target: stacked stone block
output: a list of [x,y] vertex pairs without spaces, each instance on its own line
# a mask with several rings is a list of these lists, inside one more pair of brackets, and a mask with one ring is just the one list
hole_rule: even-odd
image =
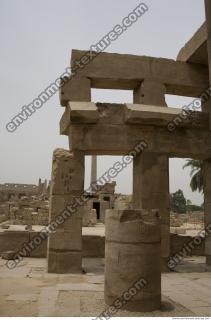
[[84,183],[84,156],[80,153],[75,152],[74,154],[69,151],[61,149],[56,149],[53,155],[51,192],[50,203],[50,224],[53,225],[55,221],[57,226],[54,232],[50,233],[48,241],[48,272],[59,273],[82,272],[82,223],[83,205],[76,205],[73,211],[71,205],[78,199],[83,191]]

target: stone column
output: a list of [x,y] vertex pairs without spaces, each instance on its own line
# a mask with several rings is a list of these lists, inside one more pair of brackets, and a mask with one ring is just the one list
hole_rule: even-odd
[[[204,195],[204,219],[205,229],[207,229],[210,233],[205,236],[205,248],[206,264],[209,269],[211,268],[211,228],[209,228],[209,224],[211,224],[211,159],[206,159],[208,160],[203,161],[203,169]],[[210,99],[205,102],[202,102],[202,111],[205,112],[209,113],[210,107]]]
[[51,180],[50,203],[50,219],[49,228],[51,232],[48,239],[48,272],[57,273],[61,273],[82,272],[82,224],[83,202],[80,198],[80,196],[84,189],[84,155],[79,152],[72,152],[62,149],[56,149],[53,154],[52,175]]
[[118,299],[122,302],[121,309],[133,311],[152,311],[160,308],[161,302],[161,291],[160,246],[160,221],[156,210],[109,210],[106,211],[105,258],[105,280],[104,295],[106,304],[111,305]]
[[[208,233],[206,236],[205,243],[205,247],[206,263],[209,268],[211,268],[211,229],[209,226],[211,223],[211,159],[207,159],[209,160],[204,161],[204,203],[205,225],[205,229],[207,229]],[[207,29],[207,33],[208,37],[207,38],[208,60],[209,71],[210,81],[210,86],[211,84],[211,1],[209,0],[205,0],[206,22]],[[202,110],[203,110],[209,113],[210,125],[210,130],[211,128],[211,101],[209,98],[209,100],[206,104],[202,106]]]
[[[50,234],[48,241],[48,272],[61,273],[82,272],[82,228],[83,206],[83,200],[80,196],[84,190],[84,155],[74,149],[74,152],[61,149],[55,149],[53,156],[53,161],[50,197],[50,221],[52,225],[58,220],[60,225],[56,222],[56,232]],[[60,104],[66,108],[66,112],[68,113],[68,101],[91,101],[91,80],[87,78],[78,76],[74,76],[67,81],[62,79],[59,93],[60,100]],[[74,210],[71,204],[74,204]],[[71,141],[70,143],[70,151],[71,149]]]
[[[207,35],[207,40],[208,58],[209,75],[210,81],[210,87],[211,85],[211,1],[209,0],[205,0],[205,5],[206,17]],[[211,128],[211,102],[209,105],[210,123],[210,130]]]
[[204,161],[204,205],[205,225],[205,229],[207,232],[205,240],[205,249],[206,263],[209,268],[211,268],[211,159],[207,159],[209,160]]
[[97,156],[95,155],[93,155],[91,159],[91,183],[94,182],[96,182],[97,178]]
[[39,178],[38,185],[38,194],[41,194],[42,192],[42,183],[41,178]]
[[[168,271],[167,263],[170,252],[170,209],[169,186],[169,161],[167,156],[156,154],[151,154],[145,153],[133,159],[133,186],[134,208],[139,209],[139,208],[148,209],[158,209],[161,217],[161,247],[162,267],[162,271]],[[158,106],[167,106],[165,100],[165,86],[157,81],[149,79],[146,79],[134,92],[134,103]]]

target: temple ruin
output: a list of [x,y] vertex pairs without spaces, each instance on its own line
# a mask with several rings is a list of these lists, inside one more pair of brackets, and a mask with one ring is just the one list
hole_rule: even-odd
[[[64,110],[60,123],[60,134],[68,137],[69,150],[58,148],[53,151],[51,178],[50,182],[39,180],[38,185],[15,184],[7,183],[0,185],[0,254],[4,262],[0,267],[9,269],[4,273],[13,272],[28,272],[24,279],[31,290],[31,284],[42,290],[37,314],[44,316],[62,316],[61,308],[65,310],[64,314],[81,309],[83,304],[85,314],[93,295],[97,301],[92,310],[102,302],[98,296],[103,291],[103,303],[108,309],[116,307],[124,316],[148,312],[166,311],[168,316],[176,307],[176,312],[181,309],[181,315],[200,315],[192,312],[195,307],[190,303],[185,310],[181,307],[183,296],[179,297],[168,295],[171,286],[177,285],[179,277],[172,280],[171,276],[184,257],[179,253],[186,248],[186,257],[196,256],[199,260],[199,268],[210,277],[211,267],[211,69],[211,1],[205,0],[206,14],[206,21],[180,51],[176,60],[126,54],[72,50],[70,66],[72,71],[72,77],[62,77],[59,95],[60,103]],[[170,212],[169,171],[169,158],[197,158],[204,162],[204,212],[180,214]],[[93,102],[91,96],[91,88],[121,90],[131,90],[133,94],[133,103],[121,103]],[[132,195],[117,194],[115,178],[129,163],[133,164],[133,190]],[[122,156],[122,163],[116,164],[99,178],[97,174],[98,156]],[[168,106],[165,99],[166,94],[190,97],[194,98],[192,104],[181,109]],[[85,175],[85,156],[91,156],[91,176],[89,189],[84,187]],[[203,296],[208,305],[210,285],[205,286],[206,278],[200,284],[200,291],[195,294],[193,304],[198,302],[196,294]],[[183,280],[188,287],[192,281],[197,289],[198,277],[182,277],[179,287]],[[83,263],[84,258],[104,259],[94,268],[92,262]],[[25,259],[44,258],[41,267],[39,263],[23,261]],[[167,307],[163,307],[162,297],[163,291],[168,299]],[[77,293],[85,291],[82,304],[78,299]],[[30,303],[35,301],[36,290],[30,296]],[[200,257],[206,257],[206,262],[202,265]],[[190,249],[196,238],[199,243]],[[186,234],[187,229],[195,232]],[[165,284],[161,287],[161,278]],[[125,298],[128,293],[131,299]],[[67,294],[74,292],[73,296]]]
[[[208,52],[211,53],[210,38],[206,39],[205,24],[179,53],[177,61],[167,59],[108,53],[94,53],[95,58],[68,80],[63,78],[60,93],[60,101],[65,110],[60,123],[60,133],[69,137],[70,151],[58,149],[54,152],[53,158],[50,213],[50,221],[64,220],[54,233],[49,235],[48,250],[48,272],[61,273],[82,272],[82,228],[83,204],[86,200],[84,193],[84,155],[92,155],[92,181],[97,180],[96,173],[96,155],[128,155],[140,141],[145,142],[146,148],[140,154],[136,154],[133,159],[133,195],[132,208],[123,211],[110,209],[105,213],[117,223],[116,232],[112,231],[112,223],[106,223],[106,244],[105,255],[106,283],[108,286],[109,270],[121,268],[120,262],[113,257],[108,263],[110,241],[116,241],[117,245],[115,256],[122,255],[129,264],[133,260],[130,270],[130,279],[126,285],[132,285],[136,277],[141,275],[141,265],[147,264],[148,269],[147,280],[150,283],[157,272],[151,267],[156,264],[158,275],[151,293],[156,292],[156,299],[161,296],[159,281],[161,270],[167,271],[170,252],[170,225],[168,161],[170,157],[179,157],[199,159],[203,160],[206,168],[205,175],[205,228],[211,223],[210,204],[211,142],[210,125],[210,100],[207,96],[207,90],[210,86],[209,75],[210,60],[208,60]],[[128,244],[135,245],[136,241],[133,235],[132,221],[135,221],[134,228],[143,224],[142,216],[145,211],[150,216],[154,209],[158,210],[160,218],[160,225],[155,232],[148,230],[145,236],[150,245],[146,246],[138,241],[136,246],[140,247],[141,257],[135,250],[133,255],[126,253]],[[133,90],[133,104],[121,104],[95,103],[91,102],[91,88],[112,89],[124,89]],[[169,94],[194,97],[202,100],[202,112],[194,110],[186,110],[185,117],[179,109],[167,107],[165,100],[165,94]],[[73,50],[71,57],[71,66],[73,71],[79,61],[84,61],[88,52]],[[211,265],[211,236],[207,234],[205,242],[205,250],[207,267]],[[161,236],[161,248],[154,251],[160,252],[159,258],[153,253],[152,260],[148,262],[144,252],[154,248],[159,242]],[[122,281],[117,274],[109,286],[110,295],[114,290],[113,286],[117,283],[124,288]],[[72,203],[78,203],[68,220],[69,207]],[[118,233],[122,234],[120,229],[124,229],[124,237],[133,239],[125,243]],[[144,307],[152,308],[153,296],[149,302],[145,302]],[[155,243],[148,240],[158,232]],[[140,297],[139,307],[146,298],[147,294]],[[211,20],[208,15],[208,29],[211,28]],[[154,306],[156,309],[160,303],[160,297]],[[139,265],[139,275],[135,270]],[[120,259],[121,264],[125,262]]]

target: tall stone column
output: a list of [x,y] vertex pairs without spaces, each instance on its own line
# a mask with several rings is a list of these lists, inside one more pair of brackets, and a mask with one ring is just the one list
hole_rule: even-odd
[[[134,208],[139,209],[141,208],[146,209],[158,209],[161,217],[161,243],[162,271],[168,271],[167,263],[170,251],[170,209],[169,186],[169,161],[167,156],[156,154],[145,153],[134,158],[133,163],[133,186]],[[165,86],[157,81],[149,79],[146,79],[134,92],[134,103],[158,106],[167,106],[165,100]]]
[[[207,35],[207,40],[208,58],[209,74],[210,80],[210,86],[211,84],[211,1],[209,0],[205,0],[205,5],[206,17]],[[211,115],[211,110],[209,110],[209,111]]]
[[207,232],[205,240],[205,249],[206,263],[209,268],[211,268],[211,159],[207,159],[209,160],[204,161],[204,205],[205,225],[205,229]]
[[93,155],[91,159],[91,183],[94,182],[96,182],[97,178],[97,156],[95,155]]
[[[210,230],[208,235],[206,236],[205,243],[205,248],[206,262],[207,266],[211,267],[211,229],[209,226],[211,223],[211,159],[207,159],[209,160],[204,161],[204,204],[205,224],[205,228],[207,228],[207,230]],[[208,60],[209,74],[210,80],[210,87],[211,85],[211,1],[209,0],[205,0],[206,21],[207,31],[207,38]],[[209,99],[205,106],[203,104],[202,109],[209,113],[210,125],[210,130],[211,128],[211,99]]]
[[57,273],[61,273],[82,272],[82,225],[83,203],[80,199],[80,196],[84,189],[84,155],[79,152],[72,152],[62,149],[56,149],[53,154],[52,175],[51,180],[50,203],[50,216],[49,227],[51,232],[48,239],[48,272]]

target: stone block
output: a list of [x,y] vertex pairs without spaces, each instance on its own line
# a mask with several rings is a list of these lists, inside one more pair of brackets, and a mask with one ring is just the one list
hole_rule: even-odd
[[3,252],[1,255],[2,259],[9,260],[14,260],[16,255],[16,251],[5,251],[7,252]]
[[50,250],[61,251],[81,251],[82,249],[82,229],[81,224],[79,225],[72,226],[74,227],[68,231],[58,230],[54,233],[49,234],[48,247]]
[[[48,238],[46,235],[46,238],[42,237],[40,237],[42,240],[40,244],[36,246],[36,248],[30,252],[30,257],[34,257],[39,258],[46,257],[47,251],[47,244]],[[40,236],[40,232],[32,231],[31,230],[29,234],[30,236],[29,242],[33,241],[33,238],[38,237]]]
[[30,238],[29,237],[29,232],[25,231],[3,231],[5,232],[0,232],[0,253],[8,251],[15,251],[17,252],[23,248],[24,243],[28,243]]
[[70,111],[70,122],[73,123],[75,122],[80,123],[88,123],[92,124],[97,122],[99,118],[99,115],[98,110],[95,104],[96,103],[88,102],[73,102],[71,101],[67,103]]
[[62,106],[66,106],[69,100],[70,101],[91,101],[91,83],[90,79],[83,77],[81,77],[73,76],[60,87],[60,103]]
[[[173,60],[160,58],[122,54],[101,52],[93,61],[80,71],[81,76],[92,79],[92,87],[107,89],[134,89],[145,79],[153,78],[162,84],[166,84],[166,93],[171,94],[177,94],[187,96],[198,97],[209,85],[209,74],[206,66],[188,64],[184,62],[178,62]],[[87,52],[73,49],[71,57],[71,63],[73,67],[76,60],[80,60]]]
[[75,152],[74,154],[67,150],[61,149],[56,149],[53,154],[52,174],[51,183],[51,195],[62,194],[79,194],[83,191],[84,183],[84,157],[82,154]]
[[92,257],[104,258],[105,256],[105,237],[100,236],[88,235],[84,235],[82,238],[82,246],[83,250],[82,251],[83,257]]
[[50,201],[50,221],[53,226],[53,221],[55,221],[57,226],[57,229],[62,229],[67,230],[72,228],[76,224],[81,223],[81,221],[83,214],[84,209],[83,206],[83,201],[82,203],[79,199],[79,197],[75,197],[67,195],[52,195]]
[[67,251],[61,252],[63,251],[55,251],[50,249],[48,253],[48,266],[47,268],[49,273],[56,273],[60,274],[69,273],[81,273],[82,271],[82,254],[81,252]]

